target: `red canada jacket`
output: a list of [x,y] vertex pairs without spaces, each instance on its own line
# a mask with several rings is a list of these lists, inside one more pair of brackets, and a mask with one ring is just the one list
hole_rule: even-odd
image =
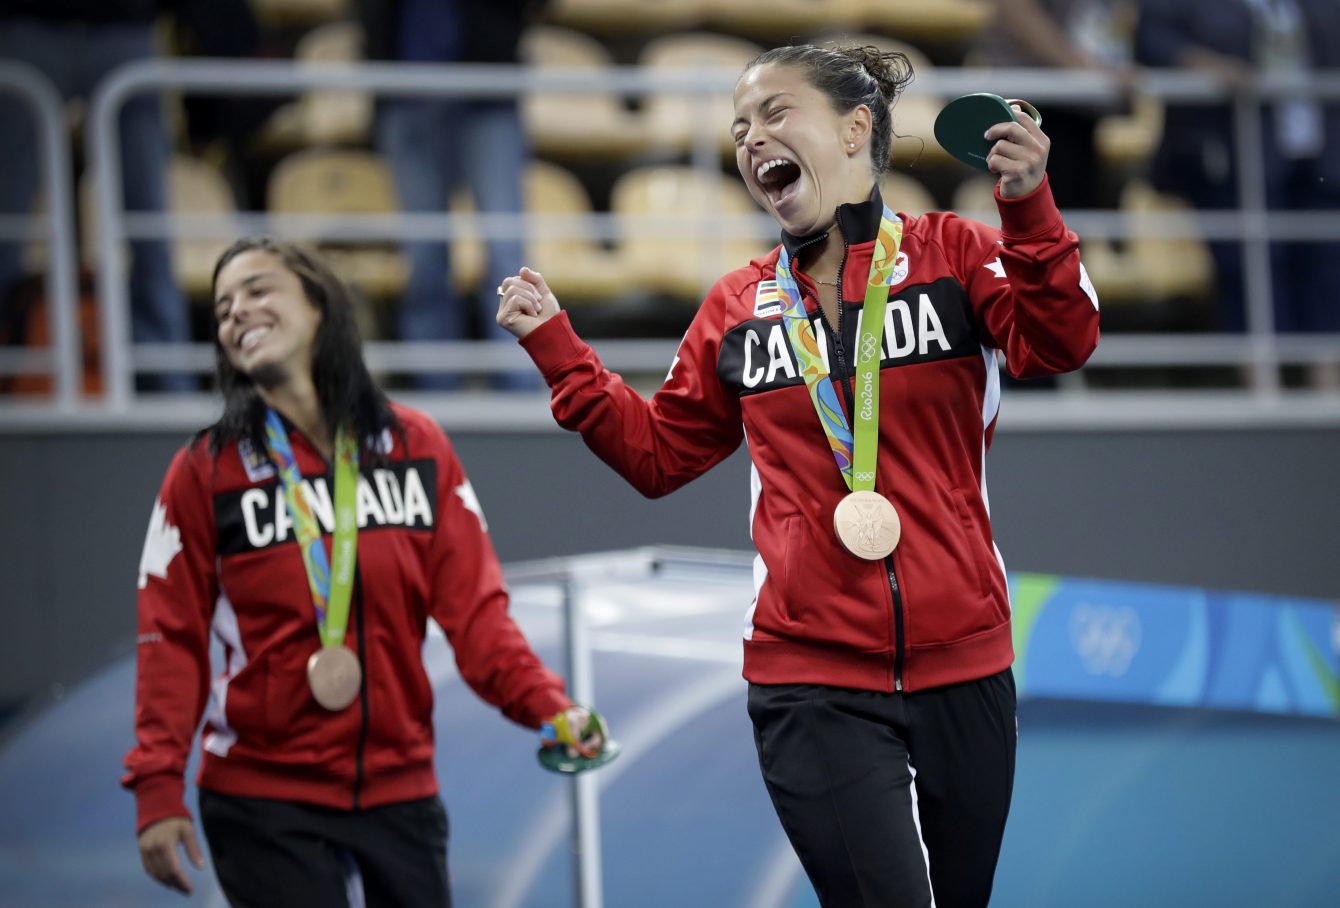
[[[266,454],[245,441],[230,443],[214,458],[203,435],[176,453],[155,503],[140,568],[136,744],[127,756],[123,784],[136,793],[139,830],[162,818],[190,815],[183,802],[183,777],[195,729],[205,714],[199,786],[222,793],[354,809],[431,796],[438,790],[433,765],[432,690],[420,655],[430,617],[443,628],[463,677],[482,698],[522,725],[537,729],[544,718],[570,706],[561,681],[543,666],[508,613],[509,597],[473,490],[442,428],[420,412],[393,406],[404,432],[386,431],[380,442],[386,463],[361,465],[357,494],[358,561],[345,646],[355,649],[364,670],[364,689],[353,705],[337,713],[317,705],[306,683],[305,664],[320,643],[308,580],[280,484]],[[332,469],[299,431],[290,430],[290,441],[329,551],[334,483]],[[211,680],[209,656],[211,632],[222,643],[225,664]]]
[[[993,542],[984,467],[999,408],[998,355],[1016,377],[1030,377],[1076,370],[1096,348],[1099,330],[1098,299],[1080,262],[1077,236],[1067,230],[1045,183],[1023,199],[998,199],[1002,230],[946,213],[904,216],[904,235],[884,316],[876,487],[901,515],[902,540],[883,561],[862,561],[842,548],[833,529],[833,510],[847,490],[814,410],[783,324],[775,271],[780,248],[723,277],[712,288],[692,321],[661,389],[647,402],[604,366],[561,314],[532,331],[522,342],[551,385],[554,417],[646,496],[665,495],[707,471],[746,441],[752,463],[750,525],[756,549],[755,592],[745,631],[744,677],[755,683],[815,683],[883,691],[910,691],[988,676],[1011,665],[1010,605],[1003,563]],[[855,337],[882,204],[876,191],[867,203],[839,207],[836,226],[846,247],[838,292],[844,301],[840,336],[820,316],[815,285],[804,273],[796,276],[850,424]],[[817,238],[782,237],[794,256]]]

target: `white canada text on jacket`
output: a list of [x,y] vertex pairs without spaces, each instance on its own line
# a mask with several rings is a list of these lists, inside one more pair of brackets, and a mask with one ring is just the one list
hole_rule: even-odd
[[[359,477],[355,503],[358,528],[394,526],[416,529],[431,529],[435,522],[434,499],[428,490],[435,486],[424,477],[416,465],[406,465],[396,469],[378,468],[363,472]],[[281,484],[275,483],[241,490],[226,503],[216,502],[228,515],[220,513],[222,524],[239,523],[245,535],[246,547],[256,549],[287,541],[293,534],[293,523]],[[303,479],[303,492],[323,533],[333,533],[334,521],[333,485],[328,475]]]

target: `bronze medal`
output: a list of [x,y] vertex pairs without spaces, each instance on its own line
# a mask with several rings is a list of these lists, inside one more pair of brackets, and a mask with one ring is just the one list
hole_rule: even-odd
[[856,491],[844,496],[835,509],[833,517],[835,531],[842,545],[853,555],[866,560],[879,560],[890,554],[897,546],[901,535],[901,524],[896,508],[884,497],[875,491]]
[[309,657],[307,668],[308,683],[318,704],[330,711],[339,711],[348,707],[357,697],[361,686],[362,674],[357,656],[346,645],[325,646]]

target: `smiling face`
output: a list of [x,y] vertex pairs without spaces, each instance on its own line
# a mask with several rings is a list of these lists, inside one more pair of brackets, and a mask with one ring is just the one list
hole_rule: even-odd
[[233,367],[263,387],[273,387],[296,375],[310,376],[316,335],[322,314],[309,299],[299,278],[275,253],[257,249],[242,252],[227,262],[218,272],[215,284],[215,314],[219,344]]
[[801,67],[770,63],[753,67],[740,78],[735,91],[735,120],[732,127],[738,169],[753,198],[789,233],[802,237],[829,227],[840,204],[865,201],[873,184],[867,147],[870,128],[869,110],[861,105],[846,113],[836,112],[826,95],[808,82]]

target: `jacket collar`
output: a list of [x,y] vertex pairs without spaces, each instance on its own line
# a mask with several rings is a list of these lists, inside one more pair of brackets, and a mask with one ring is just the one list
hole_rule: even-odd
[[[842,204],[837,208],[835,222],[847,246],[876,240],[884,206],[877,182],[865,202]],[[782,230],[782,243],[793,260],[798,250],[825,236],[828,231],[821,231],[801,238]]]

